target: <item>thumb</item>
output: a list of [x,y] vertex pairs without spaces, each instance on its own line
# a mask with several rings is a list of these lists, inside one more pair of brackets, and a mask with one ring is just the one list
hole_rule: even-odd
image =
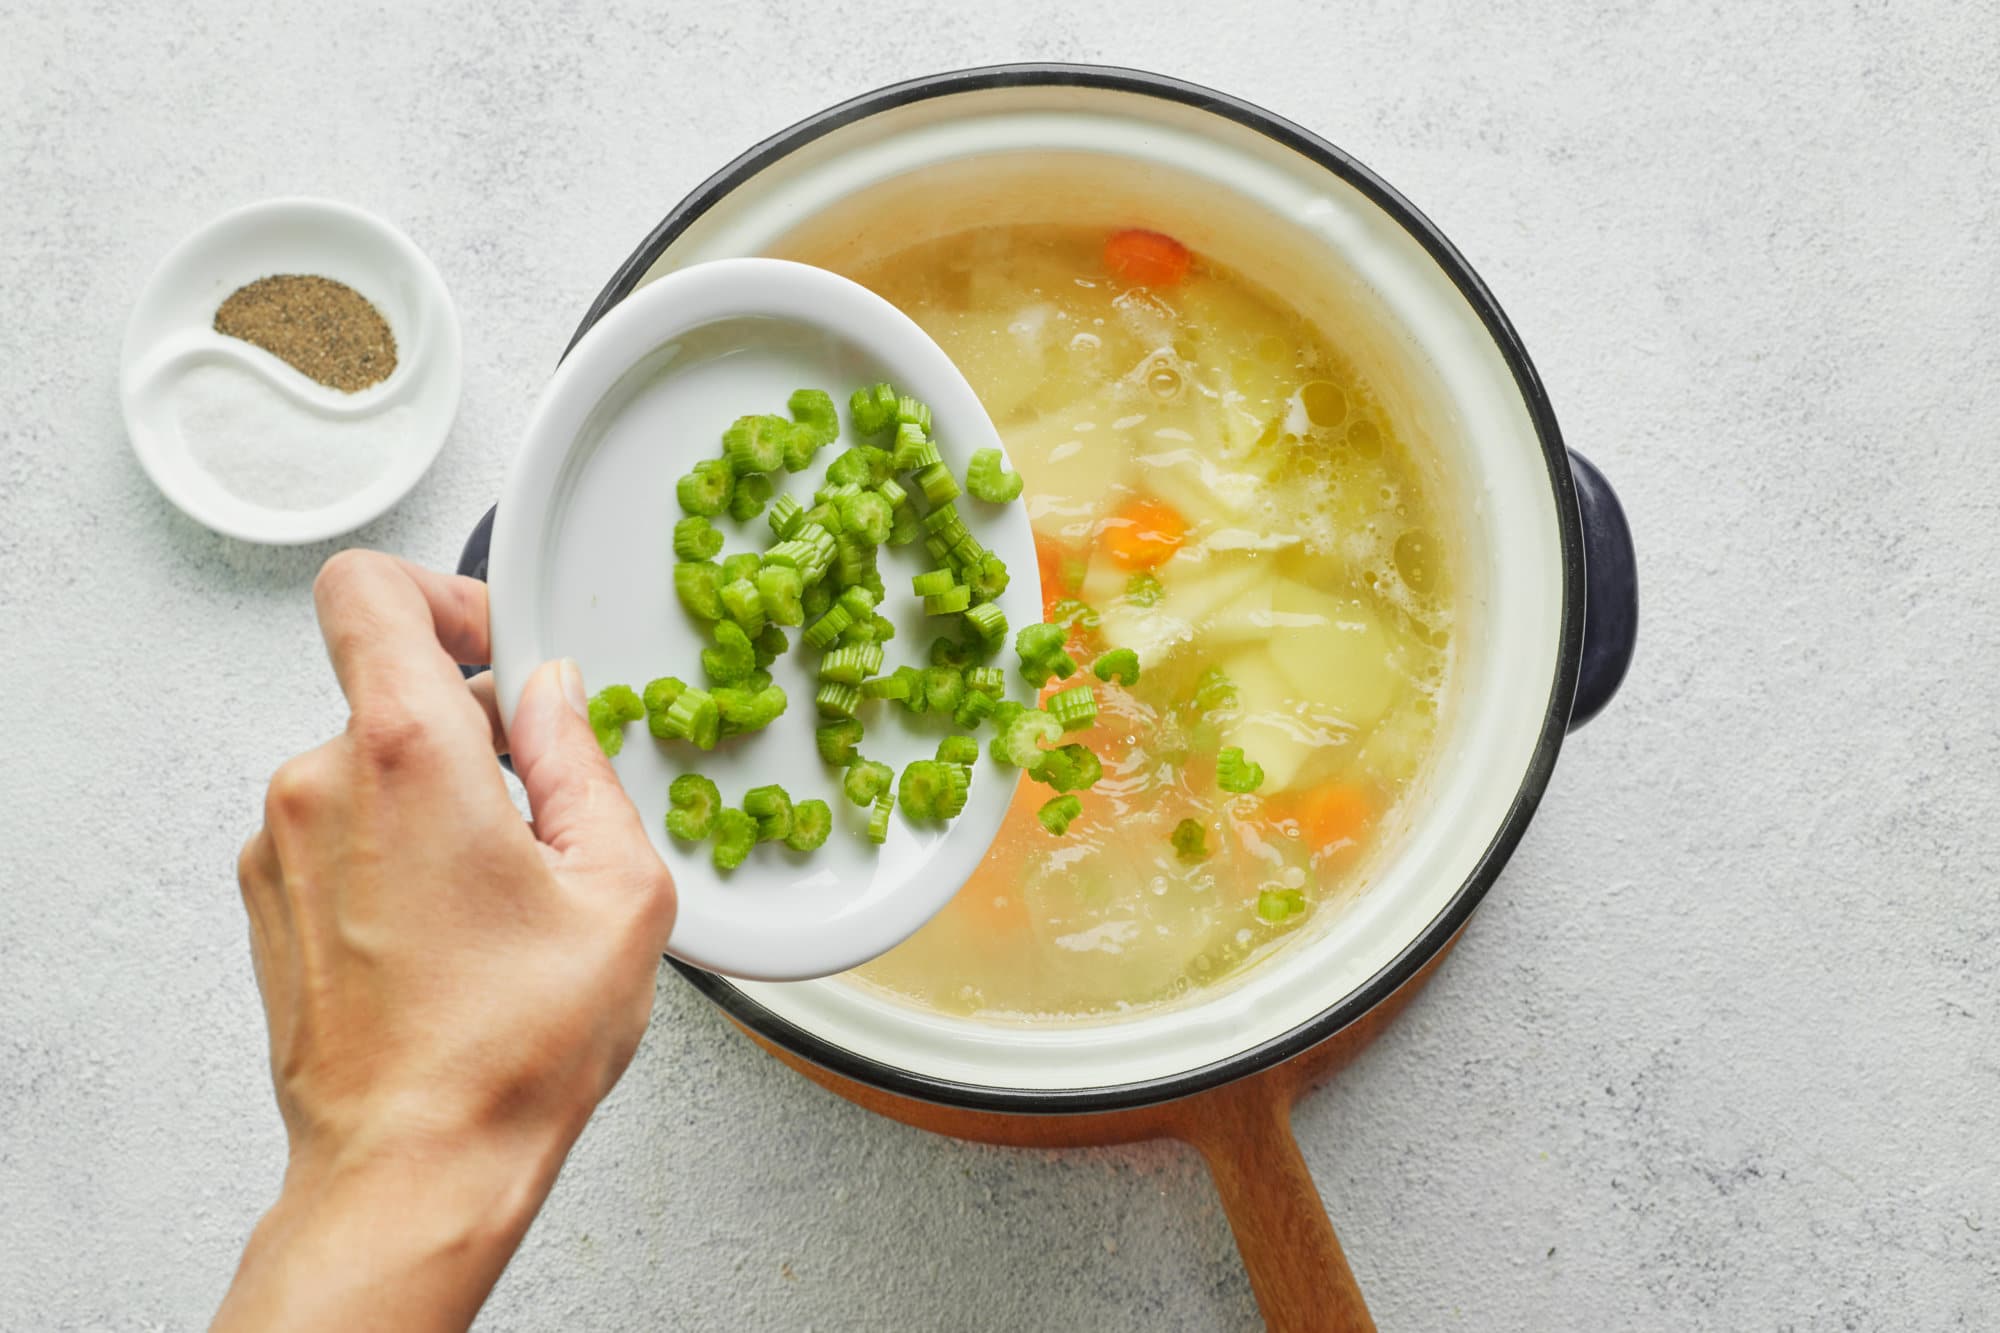
[[665,875],[665,869],[645,833],[640,817],[598,744],[587,720],[587,700],[581,672],[572,659],[544,663],[530,678],[519,701],[508,737],[515,771],[525,787],[537,838],[573,866]]

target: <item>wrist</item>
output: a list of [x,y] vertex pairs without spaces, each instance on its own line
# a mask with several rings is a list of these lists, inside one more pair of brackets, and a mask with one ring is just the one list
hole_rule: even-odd
[[294,1151],[278,1200],[256,1227],[217,1327],[233,1327],[232,1314],[242,1313],[241,1327],[334,1328],[373,1327],[466,1328],[533,1220],[575,1135],[545,1128],[536,1132],[470,1133],[448,1139],[432,1135],[353,1136],[334,1148]]

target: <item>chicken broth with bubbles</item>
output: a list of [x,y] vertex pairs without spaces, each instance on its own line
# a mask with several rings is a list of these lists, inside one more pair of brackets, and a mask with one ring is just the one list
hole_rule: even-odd
[[[860,983],[939,1011],[999,1020],[1090,1019],[1137,1012],[1222,981],[1274,950],[1363,887],[1371,851],[1425,765],[1452,650],[1452,571],[1416,466],[1372,393],[1329,338],[1270,294],[1163,236],[1064,226],[1000,226],[946,236],[844,270],[912,315],[952,356],[988,408],[1026,482],[1048,618],[1068,624],[1072,656],[1086,664],[1111,645],[1135,649],[1143,670],[1136,686],[1100,685],[1100,716],[1082,739],[1103,757],[1104,772],[1066,836],[1051,837],[1034,815],[1051,792],[1026,778],[990,855],[950,905],[899,948],[848,975]],[[1217,787],[1218,751],[1231,745],[1264,769],[1261,786],[1240,796]]]

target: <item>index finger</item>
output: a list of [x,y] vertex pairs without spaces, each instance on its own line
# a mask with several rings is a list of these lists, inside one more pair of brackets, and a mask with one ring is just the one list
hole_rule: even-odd
[[343,692],[353,707],[365,696],[385,694],[465,698],[463,678],[455,662],[482,663],[490,656],[484,585],[472,579],[441,575],[378,552],[351,549],[330,557],[314,583],[314,597],[322,634]]

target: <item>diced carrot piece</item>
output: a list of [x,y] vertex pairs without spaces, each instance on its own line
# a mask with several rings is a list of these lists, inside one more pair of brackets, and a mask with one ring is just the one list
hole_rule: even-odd
[[1127,229],[1112,234],[1105,243],[1104,264],[1114,276],[1131,285],[1158,288],[1172,287],[1186,277],[1193,259],[1187,248],[1173,238],[1157,232],[1141,229]]
[[1316,788],[1292,797],[1280,807],[1281,817],[1297,821],[1301,836],[1318,852],[1332,851],[1358,841],[1374,818],[1374,804],[1365,791],[1355,783],[1339,782]]
[[1126,569],[1152,569],[1165,562],[1182,546],[1186,533],[1186,522],[1176,510],[1162,501],[1151,498],[1138,498],[1128,502],[1104,521],[1101,542],[1114,561]]

